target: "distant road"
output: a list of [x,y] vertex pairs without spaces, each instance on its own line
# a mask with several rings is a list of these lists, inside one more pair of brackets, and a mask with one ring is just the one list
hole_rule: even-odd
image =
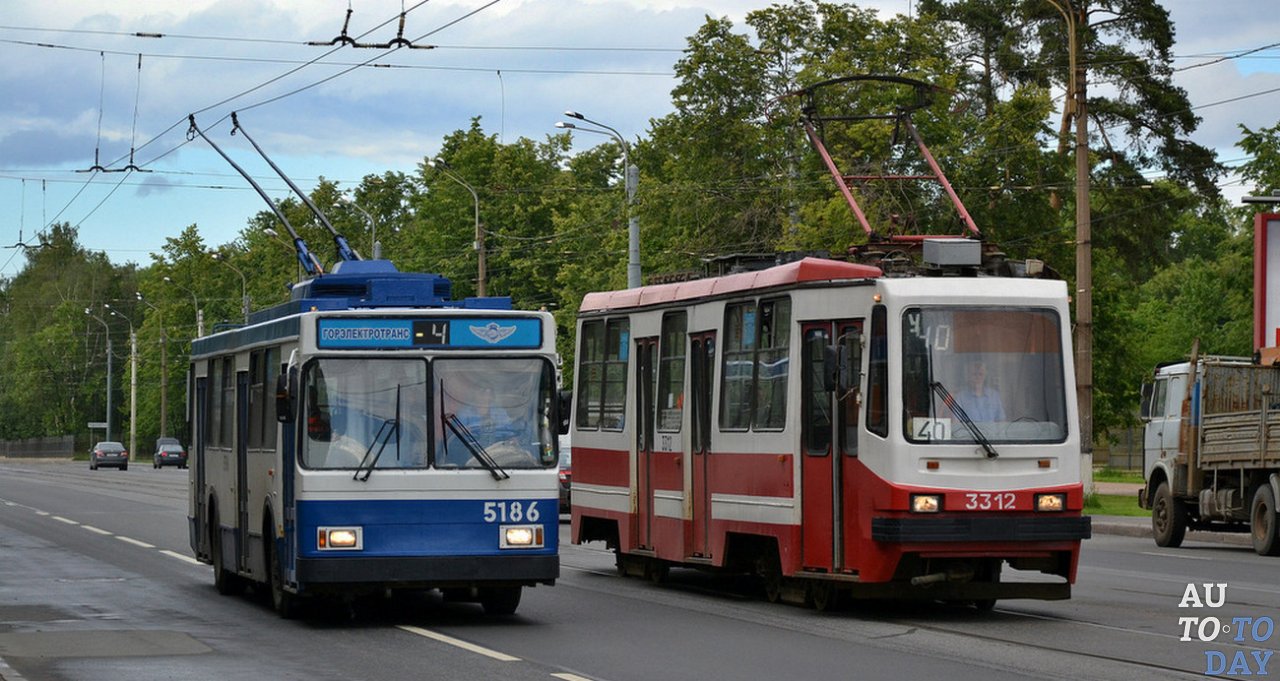
[[[1234,632],[1212,642],[1182,641],[1181,617],[1250,618],[1280,613],[1280,589],[1274,577],[1280,561],[1255,556],[1249,548],[1191,541],[1181,550],[1158,549],[1148,538],[1100,535],[1087,542],[1074,599],[1058,602],[1002,601],[992,613],[938,604],[863,605],[832,614],[764,602],[753,581],[675,569],[665,586],[618,577],[603,545],[562,546],[562,577],[556,586],[529,589],[516,617],[488,618],[473,604],[444,603],[434,593],[385,603],[329,604],[296,621],[283,621],[253,596],[223,597],[215,593],[210,568],[191,561],[186,528],[187,471],[134,466],[127,471],[89,471],[86,463],[7,461],[0,463],[0,679],[72,681],[179,679],[312,680],[497,679],[652,681],[659,679],[842,680],[1162,679],[1203,678],[1208,665],[1280,649],[1280,632],[1267,641],[1233,641]],[[1226,583],[1219,608],[1178,608],[1189,583]],[[1280,674],[1278,660],[1267,671]]]

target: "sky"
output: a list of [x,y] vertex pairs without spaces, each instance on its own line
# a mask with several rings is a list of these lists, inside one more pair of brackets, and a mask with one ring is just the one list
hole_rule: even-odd
[[[16,245],[55,221],[77,225],[83,247],[106,252],[113,262],[148,265],[167,239],[196,223],[209,247],[233,241],[252,216],[268,207],[239,175],[204,142],[187,142],[187,115],[278,200],[288,189],[240,136],[231,137],[228,115],[236,110],[242,125],[294,182],[309,191],[321,176],[351,190],[365,175],[396,171],[413,174],[424,158],[436,155],[444,137],[479,116],[484,130],[504,141],[546,138],[567,109],[577,110],[633,139],[646,135],[650,121],[672,112],[673,65],[706,16],[727,16],[743,31],[742,18],[766,0],[179,0],[3,0],[0,31],[0,247],[0,278],[16,275],[24,260]],[[1280,48],[1214,61],[1278,42],[1280,21],[1253,0],[1167,0],[1177,33],[1175,77],[1203,121],[1192,139],[1218,151],[1220,160],[1239,165],[1239,124],[1263,128],[1280,122]],[[351,9],[347,36],[363,43],[388,43],[397,37],[401,8],[408,10],[401,38],[425,49],[385,50],[332,45]],[[870,0],[857,3],[887,16],[913,12],[914,0]],[[605,140],[597,135],[578,135],[577,150]],[[1236,183],[1223,188],[1235,200],[1249,189]],[[120,171],[132,164],[149,172],[93,172],[94,166]]]

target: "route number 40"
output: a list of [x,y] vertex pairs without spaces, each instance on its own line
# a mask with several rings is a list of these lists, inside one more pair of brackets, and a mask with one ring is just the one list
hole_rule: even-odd
[[526,506],[524,502],[519,501],[503,502],[484,502],[483,517],[485,523],[504,522],[538,522],[540,515],[536,501],[529,501]]

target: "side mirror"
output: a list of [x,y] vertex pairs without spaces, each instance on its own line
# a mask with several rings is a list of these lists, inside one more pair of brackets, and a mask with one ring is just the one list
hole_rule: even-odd
[[287,372],[279,375],[277,379],[276,394],[276,418],[279,423],[292,423],[295,419],[295,411],[296,403],[295,396],[297,392],[297,367],[290,367]]
[[562,390],[558,393],[557,406],[557,425],[559,434],[565,434],[569,432],[572,412],[572,400],[573,392],[570,390]]
[[1141,387],[1140,410],[1140,420],[1148,421],[1152,418],[1150,413],[1151,405],[1151,400],[1154,388],[1154,383],[1144,382]]

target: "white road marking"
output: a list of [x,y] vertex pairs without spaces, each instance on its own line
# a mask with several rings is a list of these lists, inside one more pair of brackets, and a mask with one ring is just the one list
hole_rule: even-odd
[[201,565],[201,563],[192,557],[169,550],[160,550],[159,553],[195,565]]
[[1140,552],[1140,554],[1165,558],[1179,558],[1189,560],[1193,560],[1210,561],[1215,559],[1211,557],[1197,556],[1188,555],[1176,553],[1154,552]]
[[520,658],[486,648],[442,634],[410,625],[396,625],[399,629],[427,638],[450,645],[498,660],[507,662],[520,661]]
[[71,525],[79,525],[80,523],[76,521],[60,516],[54,515],[52,519]]
[[551,676],[566,681],[592,681],[589,678],[570,673],[552,673]]
[[80,525],[84,529],[101,535],[110,536],[114,534],[112,532],[88,525]]
[[130,544],[144,548],[152,549],[156,548],[155,545],[150,544],[139,540],[133,539],[129,537],[116,535],[117,539]]

